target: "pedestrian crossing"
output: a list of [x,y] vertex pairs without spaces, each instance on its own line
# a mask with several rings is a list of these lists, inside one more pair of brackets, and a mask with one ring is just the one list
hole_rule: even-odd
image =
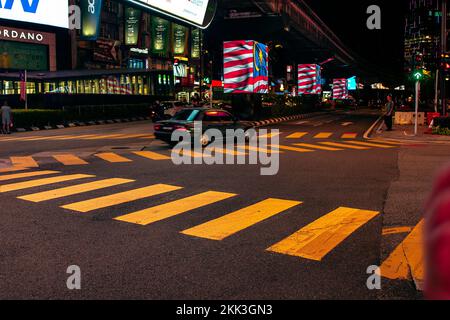
[[[250,152],[257,152],[265,154],[299,153],[304,154],[315,152],[326,151],[332,152],[348,150],[356,150],[361,151],[375,149],[391,149],[400,147],[402,143],[398,142],[379,140],[366,140],[362,141],[358,140],[348,139],[348,140],[336,142],[336,141],[321,140],[312,142],[294,142],[289,145],[284,144],[276,145],[269,145],[266,147],[258,147],[246,145],[238,145],[233,149],[214,147],[209,147],[205,148],[203,153],[194,151],[181,153],[179,155],[195,158],[210,157],[217,154],[236,157],[237,156],[246,156]],[[171,149],[166,149],[148,150],[127,152],[123,153],[109,152],[102,152],[93,154],[87,159],[75,154],[67,153],[59,153],[47,156],[13,156],[8,159],[11,164],[11,168],[37,168],[41,166],[41,163],[50,163],[55,162],[64,166],[84,166],[90,164],[96,159],[112,164],[130,163],[140,159],[144,159],[154,161],[166,161],[172,159]]]
[[[132,179],[114,178],[102,178],[87,174],[73,174],[67,175],[57,171],[24,169],[25,172],[3,172],[0,176],[0,193],[13,192],[16,199],[33,203],[45,202],[51,206],[53,201],[57,200],[66,204],[58,204],[59,208],[64,209],[61,213],[90,215],[108,207],[113,214],[112,221],[151,228],[157,222],[161,223],[175,217],[195,214],[200,209],[217,211],[216,217],[183,230],[174,230],[185,237],[201,239],[205,241],[224,241],[239,234],[251,236],[256,225],[263,223],[270,224],[272,219],[281,214],[288,216],[302,213],[303,200],[294,199],[266,198],[239,208],[231,209],[237,201],[232,200],[245,197],[244,195],[214,190],[204,190],[186,197],[182,192],[192,192],[180,186],[159,183],[137,188],[132,185],[138,182]],[[266,243],[266,252],[273,254],[320,262],[333,252],[338,246],[348,244],[355,233],[379,216],[381,212],[358,208],[339,207],[302,226],[298,225],[299,230],[288,236],[280,237],[277,243]],[[399,233],[409,233],[405,239],[389,256],[382,264],[379,271],[384,278],[405,280],[411,272],[415,278],[423,278],[423,257],[421,236],[423,225],[423,220],[414,229],[407,227],[383,229],[383,235]],[[133,208],[138,207],[137,211],[130,212],[114,209],[123,204],[130,204]],[[90,193],[101,189],[107,194],[100,197],[93,197]],[[228,205],[218,209],[211,205],[224,202]],[[75,195],[85,199],[75,202],[69,200]],[[43,186],[54,188],[44,191],[36,190]],[[57,186],[63,182],[71,185]],[[157,205],[152,199],[157,196]],[[79,180],[90,180],[80,184]],[[145,202],[135,203],[145,198]],[[121,187],[119,192],[116,187]]]

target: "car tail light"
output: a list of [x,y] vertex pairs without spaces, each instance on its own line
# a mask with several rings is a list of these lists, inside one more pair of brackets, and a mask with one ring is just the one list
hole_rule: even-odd
[[174,128],[174,130],[179,130],[186,131],[188,130],[185,126],[181,125],[175,125]]
[[163,127],[159,124],[155,124],[154,126],[154,130],[157,131],[161,130],[161,127]]

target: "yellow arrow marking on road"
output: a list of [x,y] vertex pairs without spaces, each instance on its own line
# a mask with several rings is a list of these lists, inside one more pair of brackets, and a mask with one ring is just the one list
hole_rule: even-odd
[[332,250],[336,247],[354,232],[365,224],[379,214],[379,212],[344,207],[340,207],[315,221],[278,243],[267,249],[268,251],[320,261]]
[[60,188],[48,191],[36,193],[18,197],[20,199],[38,203],[39,202],[56,199],[97,190],[119,185],[134,182],[134,180],[116,178],[108,179],[91,182],[68,187]]
[[219,218],[189,229],[182,231],[183,234],[214,240],[222,240],[240,231],[252,226],[277,214],[298,205],[302,203],[302,202],[268,198],[265,200],[231,213]]
[[47,185],[57,183],[79,179],[95,177],[94,175],[78,174],[71,175],[66,175],[48,178],[40,179],[29,181],[10,184],[4,185],[0,185],[0,192],[6,192],[20,190],[35,187]]
[[115,218],[115,220],[137,224],[146,225],[171,217],[220,201],[236,196],[237,194],[209,191],[200,194],[174,201],[139,211]]
[[175,186],[162,184],[153,185],[132,190],[92,199],[84,201],[73,203],[67,205],[61,206],[63,208],[84,213],[99,209],[134,201],[177,190],[182,189],[182,187]]

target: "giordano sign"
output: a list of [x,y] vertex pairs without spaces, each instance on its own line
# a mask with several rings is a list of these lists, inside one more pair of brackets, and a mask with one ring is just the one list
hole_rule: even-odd
[[218,0],[173,0],[169,1],[157,0],[121,0],[128,3],[136,5],[144,9],[158,13],[184,22],[203,29],[207,28],[211,24],[216,12]]

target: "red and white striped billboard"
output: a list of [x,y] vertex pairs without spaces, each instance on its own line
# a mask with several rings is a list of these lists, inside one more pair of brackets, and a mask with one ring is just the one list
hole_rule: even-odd
[[315,94],[321,94],[322,90],[321,81],[321,67],[316,64],[299,64],[298,67],[298,95]]
[[333,99],[338,100],[344,99],[348,99],[347,79],[345,78],[340,78],[338,79],[334,79],[333,82]]

